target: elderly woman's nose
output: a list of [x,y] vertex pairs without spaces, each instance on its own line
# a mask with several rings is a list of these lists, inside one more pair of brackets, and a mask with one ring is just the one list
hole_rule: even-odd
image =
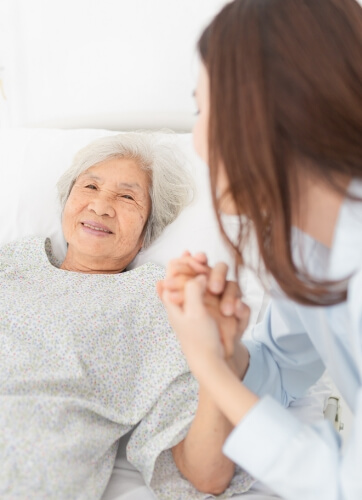
[[103,196],[105,195],[101,196],[98,196],[92,199],[88,204],[88,208],[89,210],[94,212],[95,214],[99,216],[103,215],[107,215],[111,217],[114,217],[116,213],[113,203],[109,196]]

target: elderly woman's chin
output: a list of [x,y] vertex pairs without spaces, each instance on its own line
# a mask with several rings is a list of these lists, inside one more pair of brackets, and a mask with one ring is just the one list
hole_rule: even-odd
[[110,233],[101,232],[96,229],[91,229],[91,228],[80,223],[78,231],[77,229],[78,234],[73,236],[68,243],[68,249],[72,244],[73,250],[82,253],[88,253],[95,256],[104,257],[115,252],[121,257],[123,250],[119,245],[117,249],[117,243],[119,240],[114,232]]
[[118,273],[124,271],[140,250],[142,246],[142,238],[132,238],[131,236],[123,238],[119,237],[114,233],[107,233],[81,225],[79,229],[79,234],[73,237],[68,244],[67,253],[61,268],[65,270],[69,270],[81,272],[106,273]]

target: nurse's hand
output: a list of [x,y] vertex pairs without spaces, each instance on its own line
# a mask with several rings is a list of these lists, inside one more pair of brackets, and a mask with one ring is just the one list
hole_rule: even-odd
[[240,343],[240,339],[249,321],[250,311],[249,307],[240,300],[241,293],[237,283],[226,281],[227,268],[226,264],[218,264],[212,269],[206,264],[207,260],[205,254],[198,254],[192,257],[189,252],[185,252],[181,258],[170,261],[167,268],[166,279],[157,284],[158,293],[161,299],[165,289],[169,292],[168,299],[176,305],[184,306],[184,292],[185,284],[192,278],[198,275],[205,275],[208,284],[211,276],[219,280],[224,279],[223,293],[219,295],[211,292],[205,288],[203,295],[204,304],[211,317],[216,321],[224,351],[224,355],[236,374],[241,378],[247,370],[249,355],[247,349]]
[[236,282],[227,280],[228,266],[222,262],[217,263],[212,269],[208,264],[206,255],[203,253],[194,254],[192,257],[189,251],[185,251],[180,258],[172,260],[168,263],[166,274],[166,280],[162,281],[158,287],[159,295],[165,285],[171,293],[171,297],[175,304],[183,304],[183,291],[184,285],[189,278],[204,273],[207,277],[207,291],[220,298],[220,310],[224,316],[234,316],[240,320],[243,324],[243,332],[250,318],[246,313],[245,304],[242,302],[240,288]]

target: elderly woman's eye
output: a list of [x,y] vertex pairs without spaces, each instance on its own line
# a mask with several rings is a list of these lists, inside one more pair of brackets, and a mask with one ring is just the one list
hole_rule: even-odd
[[133,200],[135,199],[130,195],[122,195],[121,197],[126,199]]
[[97,189],[95,185],[91,184],[84,186],[89,189],[93,189],[93,190]]

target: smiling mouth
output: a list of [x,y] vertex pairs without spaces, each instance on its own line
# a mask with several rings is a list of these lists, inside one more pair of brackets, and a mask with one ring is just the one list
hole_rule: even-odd
[[83,226],[91,229],[97,231],[102,232],[108,234],[113,234],[112,231],[108,230],[108,229],[97,226],[92,225],[88,223],[82,223]]

